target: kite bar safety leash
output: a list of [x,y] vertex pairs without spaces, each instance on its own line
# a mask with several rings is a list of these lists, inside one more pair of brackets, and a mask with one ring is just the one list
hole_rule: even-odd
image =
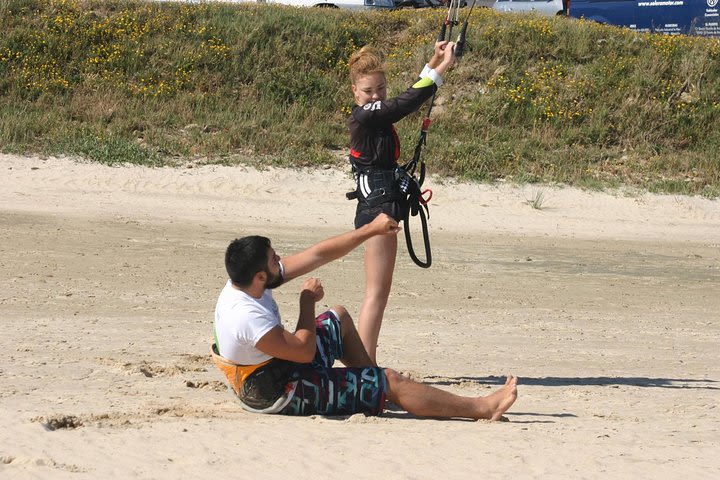
[[[405,224],[404,231],[408,252],[414,263],[423,268],[430,268],[432,259],[427,222],[429,215],[428,203],[432,197],[432,189],[422,189],[426,173],[425,161],[421,159],[422,147],[426,145],[427,135],[431,121],[430,117],[437,90],[430,99],[427,113],[422,123],[418,140],[414,150],[413,158],[402,166],[401,189],[408,194],[409,207],[404,220]],[[460,0],[450,0],[447,16],[443,22],[437,40],[438,42],[451,40],[453,27],[460,24],[459,17]],[[409,225],[409,217],[420,215],[425,253],[425,261],[420,260],[415,253],[412,242]],[[474,1],[462,25],[455,47],[455,57],[459,59],[464,54],[465,41],[469,18],[475,6],[476,0]],[[419,177],[415,177],[415,172],[419,163]]]

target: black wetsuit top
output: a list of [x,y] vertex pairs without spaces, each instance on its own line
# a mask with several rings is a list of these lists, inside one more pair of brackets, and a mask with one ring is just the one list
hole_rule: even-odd
[[360,167],[373,167],[383,169],[393,169],[397,164],[400,154],[400,142],[393,124],[408,115],[418,110],[422,104],[434,94],[437,89],[436,83],[422,79],[399,96],[383,101],[371,102],[362,106],[355,106],[347,122],[350,133],[350,154],[349,159]]

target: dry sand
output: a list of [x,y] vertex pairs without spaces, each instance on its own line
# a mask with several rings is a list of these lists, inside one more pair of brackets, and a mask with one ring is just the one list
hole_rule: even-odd
[[[605,194],[545,186],[491,186],[430,182],[434,188],[430,224],[435,265],[425,271],[411,264],[402,241],[394,286],[380,338],[379,361],[427,382],[466,395],[487,395],[508,371],[520,376],[519,398],[502,423],[418,419],[396,409],[379,418],[289,418],[243,413],[224,387],[208,356],[215,299],[224,283],[223,250],[232,237],[253,233],[269,235],[279,253],[290,253],[349,228],[354,205],[343,198],[353,182],[337,170],[293,171],[204,166],[176,169],[114,168],[59,159],[26,158],[0,155],[0,303],[2,318],[0,381],[0,478],[106,479],[249,478],[457,479],[480,478],[720,478],[720,202],[679,196]],[[361,250],[315,272],[325,285],[327,300],[357,312],[362,295]],[[287,326],[295,324],[299,280],[276,292]],[[528,204],[542,192],[541,210]]]

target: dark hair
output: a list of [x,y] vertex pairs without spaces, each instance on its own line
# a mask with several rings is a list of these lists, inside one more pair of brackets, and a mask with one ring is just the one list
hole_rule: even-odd
[[261,236],[248,236],[233,240],[227,248],[225,256],[225,264],[228,275],[232,282],[241,287],[249,286],[255,274],[259,271],[264,271],[267,269],[268,257],[268,250],[271,246],[271,242],[268,238]]

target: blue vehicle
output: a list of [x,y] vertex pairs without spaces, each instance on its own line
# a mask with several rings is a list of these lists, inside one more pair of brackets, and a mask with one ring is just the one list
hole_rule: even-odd
[[686,34],[716,37],[720,37],[720,9],[719,0],[566,0],[567,10],[569,17],[582,18],[612,25],[627,27],[637,31],[673,34]]

